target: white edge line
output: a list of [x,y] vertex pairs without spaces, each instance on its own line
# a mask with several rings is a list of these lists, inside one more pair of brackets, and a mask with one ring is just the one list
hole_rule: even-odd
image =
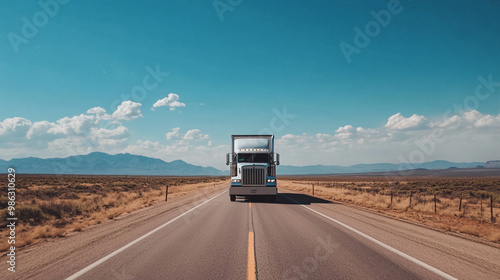
[[65,279],[67,280],[72,280],[77,278],[88,272],[94,268],[105,262],[118,254],[144,239],[163,228],[185,215],[214,199],[226,192],[227,190],[211,198],[200,204],[181,214],[177,216],[171,220],[147,233],[131,242],[118,249],[88,266],[84,268],[70,276]]
[[326,215],[317,211],[298,202],[294,200],[283,194],[287,199],[288,199],[305,208],[317,214],[338,224],[369,240],[396,254],[434,273],[446,279],[453,280],[458,280],[458,279],[434,267],[415,258],[392,247],[372,237],[349,226]]

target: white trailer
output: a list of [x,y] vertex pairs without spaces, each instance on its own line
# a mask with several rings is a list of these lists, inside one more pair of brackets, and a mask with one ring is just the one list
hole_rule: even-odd
[[232,135],[232,152],[226,155],[226,165],[230,165],[230,175],[231,179],[229,193],[231,201],[235,201],[237,196],[267,196],[270,200],[275,201],[277,193],[276,166],[279,165],[279,154],[274,154],[274,135]]

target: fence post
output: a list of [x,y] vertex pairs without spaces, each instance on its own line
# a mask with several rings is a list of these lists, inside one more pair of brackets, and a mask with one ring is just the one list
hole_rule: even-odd
[[169,186],[167,185],[166,184],[166,189],[165,202],[167,202],[168,198],[168,190]]
[[462,194],[460,197],[459,208],[459,213],[461,211],[462,205]]
[[481,206],[480,207],[481,215],[483,215],[483,194],[481,194],[480,198]]
[[491,222],[494,223],[493,208],[493,197],[491,194],[490,198],[490,202],[491,216]]
[[391,202],[390,205],[392,209],[393,203],[393,192],[391,189]]
[[410,203],[409,208],[413,207],[412,206],[412,191],[410,191]]
[[314,191],[314,184],[312,184],[312,193],[313,197],[315,192]]
[[437,212],[437,203],[436,194],[434,194],[434,204],[435,208],[434,206],[435,210],[434,208],[436,214]]

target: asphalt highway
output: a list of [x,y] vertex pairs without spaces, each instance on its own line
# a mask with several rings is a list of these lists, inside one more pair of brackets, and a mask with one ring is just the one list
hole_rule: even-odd
[[192,197],[153,206],[67,237],[36,245],[21,251],[18,261],[20,269],[14,274],[8,274],[9,279],[218,279],[500,279],[500,251],[497,247],[475,242],[350,206],[327,201],[281,189],[277,201],[273,203],[257,200],[238,199],[231,203],[225,186],[219,186],[214,190]]

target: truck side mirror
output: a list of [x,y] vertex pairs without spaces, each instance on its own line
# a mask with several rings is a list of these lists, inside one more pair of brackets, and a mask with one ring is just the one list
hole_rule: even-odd
[[275,161],[276,165],[280,165],[280,156],[277,152],[276,155],[276,163]]
[[230,159],[229,161],[230,157],[230,154],[228,154],[230,153],[226,154],[226,165],[229,165],[230,163]]

